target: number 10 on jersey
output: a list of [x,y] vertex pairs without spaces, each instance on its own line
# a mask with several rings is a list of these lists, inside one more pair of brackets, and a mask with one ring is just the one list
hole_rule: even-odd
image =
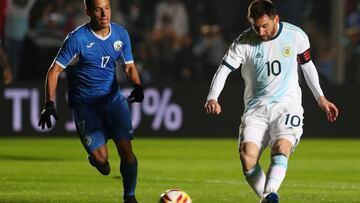
[[276,76],[280,74],[281,70],[281,64],[278,60],[274,60],[274,61],[270,63],[269,60],[266,64],[267,68],[267,75],[269,76],[273,75]]

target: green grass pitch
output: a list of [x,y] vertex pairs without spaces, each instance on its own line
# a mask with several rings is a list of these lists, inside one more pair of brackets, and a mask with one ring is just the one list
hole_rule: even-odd
[[[114,145],[109,140],[110,163],[113,169],[109,176],[104,177],[88,164],[85,151],[77,139],[63,138],[32,139],[19,138],[15,139],[3,138],[0,142],[0,203],[41,203],[64,202],[68,203],[92,202],[96,203],[121,202],[122,191],[121,178],[119,174],[119,162]],[[139,162],[139,168],[137,194],[138,200],[142,203],[157,203],[160,194],[164,191],[171,188],[180,188],[187,192],[192,198],[195,203],[254,203],[259,201],[244,180],[238,156],[236,139],[146,139],[136,138],[133,143]],[[281,202],[298,203],[319,203],[332,202],[347,203],[360,202],[360,140],[324,139],[326,140],[303,139],[289,161],[289,166],[287,176],[280,189]],[[262,167],[266,169],[270,161],[268,149],[261,160]]]

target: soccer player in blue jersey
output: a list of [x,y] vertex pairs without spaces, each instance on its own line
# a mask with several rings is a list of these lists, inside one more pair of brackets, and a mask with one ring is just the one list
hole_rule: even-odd
[[[118,153],[121,159],[120,170],[123,180],[124,193],[123,197],[125,203],[136,203],[135,192],[137,177],[137,160],[132,149],[131,141],[134,133],[127,101],[134,102],[142,102],[144,97],[143,90],[137,69],[133,60],[129,36],[127,30],[123,27],[110,22],[111,16],[110,0],[85,0],[86,14],[90,17],[90,21],[68,34],[47,74],[46,83],[45,105],[38,124],[44,129],[45,125],[52,128],[51,115],[57,119],[56,109],[54,103],[59,74],[66,69],[69,90],[68,95],[69,105],[72,110],[78,135],[88,154],[88,159],[91,165],[97,168],[101,174],[106,175],[110,174],[110,166],[108,160],[107,142],[109,138],[114,140]],[[117,82],[115,71],[117,59],[122,62],[124,71],[127,77],[132,83],[134,88],[127,99],[121,94]]]
[[[307,36],[300,28],[285,22],[281,22],[272,2],[268,0],[254,0],[248,8],[248,18],[253,27],[241,34],[233,43],[224,57],[212,81],[205,108],[206,113],[218,115],[221,111],[221,107],[218,102],[218,98],[224,86],[227,76],[234,70],[240,68],[242,76],[245,82],[244,100],[245,108],[239,130],[239,152],[244,174],[247,182],[259,197],[261,202],[279,202],[279,196],[277,192],[285,176],[290,155],[298,144],[303,131],[303,110],[301,102],[301,91],[298,81],[298,65],[302,69],[305,79],[320,107],[326,114],[329,121],[334,123],[338,116],[338,110],[336,106],[326,99],[320,86],[317,71],[311,59],[309,41]],[[258,161],[264,149],[269,146],[271,150],[271,163],[265,175]]]

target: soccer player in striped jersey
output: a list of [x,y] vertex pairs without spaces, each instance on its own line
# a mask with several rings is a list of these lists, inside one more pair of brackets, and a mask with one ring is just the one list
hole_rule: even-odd
[[[47,74],[46,83],[45,106],[40,118],[39,124],[44,130],[45,124],[49,129],[52,125],[51,116],[57,118],[54,102],[59,74],[66,69],[69,90],[68,95],[69,105],[72,110],[78,135],[88,154],[88,159],[91,165],[97,168],[100,173],[107,176],[110,172],[107,144],[108,139],[113,139],[120,157],[120,172],[122,176],[124,191],[123,198],[125,203],[137,203],[135,196],[135,191],[137,179],[137,159],[132,150],[131,141],[134,135],[129,108],[127,101],[134,102],[142,102],[144,96],[138,72],[133,60],[130,41],[127,30],[122,26],[110,22],[111,16],[110,0],[84,0],[87,14],[91,20],[68,34]],[[115,72],[117,59],[122,62],[124,71],[128,79],[135,86],[127,100],[121,93],[117,81]]]
[[[289,156],[299,142],[303,131],[303,110],[301,102],[301,91],[298,81],[298,65],[302,69],[305,79],[320,107],[326,114],[328,121],[335,122],[338,116],[338,110],[336,106],[326,99],[320,86],[317,71],[311,59],[309,41],[307,35],[299,28],[291,24],[280,21],[277,13],[272,2],[268,0],[254,0],[248,8],[248,18],[252,27],[241,34],[230,47],[213,78],[204,108],[207,113],[216,115],[221,113],[221,107],[218,102],[218,98],[224,86],[228,74],[240,67],[242,76],[245,82],[244,100],[245,108],[239,130],[239,152],[245,178],[250,186],[259,197],[261,202],[279,202],[279,196],[277,192],[286,174]],[[264,149],[269,146],[271,150],[271,161],[266,176],[258,161]]]

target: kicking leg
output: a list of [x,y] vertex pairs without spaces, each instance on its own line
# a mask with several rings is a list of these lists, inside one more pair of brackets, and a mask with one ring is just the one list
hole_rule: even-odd
[[[268,198],[273,197],[274,199],[278,199],[277,192],[279,188],[285,177],[287,169],[288,159],[290,155],[293,144],[288,140],[286,139],[281,138],[277,140],[276,141],[272,147],[271,156],[271,163],[269,168],[267,174],[266,182],[263,196],[265,199]],[[267,201],[270,202],[277,202],[278,200],[274,201]]]
[[138,163],[135,154],[134,154],[132,149],[131,140],[124,140],[126,139],[122,140],[115,141],[119,156],[121,157],[120,170],[123,179],[124,197],[125,203],[137,203],[136,199],[135,198],[135,191],[137,180],[137,173]]
[[290,155],[292,147],[292,143],[286,139],[277,139],[272,148],[271,155],[271,162],[267,175],[267,179],[265,187],[265,193],[272,192],[276,192],[279,188],[285,177],[286,172],[287,170],[288,158]]
[[240,144],[240,157],[243,169],[244,174],[248,183],[256,194],[257,194],[260,198],[263,193],[266,177],[264,172],[261,168],[260,163],[259,165],[258,161],[260,154],[260,150],[256,144],[252,142],[245,142]]

